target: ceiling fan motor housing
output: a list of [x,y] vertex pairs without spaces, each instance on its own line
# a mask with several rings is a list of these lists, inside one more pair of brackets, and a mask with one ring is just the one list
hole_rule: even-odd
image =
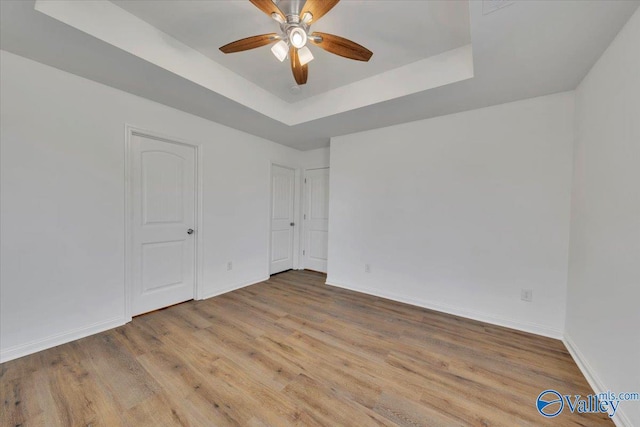
[[286,15],[286,22],[280,22],[280,28],[282,32],[282,38],[287,41],[289,45],[297,48],[301,48],[305,46],[309,35],[309,27],[308,23],[301,20],[300,13],[305,2],[305,0],[272,0],[281,11]]
[[300,22],[300,12],[305,4],[305,0],[272,0],[273,2],[283,13],[286,16],[287,22],[296,23]]

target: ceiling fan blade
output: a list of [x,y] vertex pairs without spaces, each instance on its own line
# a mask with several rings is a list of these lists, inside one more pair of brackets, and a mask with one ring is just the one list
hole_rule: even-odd
[[[370,50],[352,41],[342,37],[330,34],[318,32],[314,32],[311,36],[310,39],[315,45],[331,53],[350,59],[367,62],[373,54]],[[314,40],[313,36],[321,37],[321,40]]]
[[311,22],[315,23],[323,16],[331,10],[340,0],[307,0],[304,5],[300,13],[301,19],[307,11],[312,14],[313,18]]
[[291,60],[291,66],[294,77],[298,85],[302,85],[306,84],[308,75],[308,66],[306,63],[304,66],[300,64],[297,48],[291,47],[289,53]]
[[258,8],[265,13],[271,17],[274,12],[284,19],[284,15],[280,9],[276,5],[272,0],[251,0],[249,1]]
[[266,34],[249,37],[239,40],[230,43],[219,48],[224,54],[239,52],[248,50],[260,47],[269,44],[278,39],[278,35],[275,33],[269,33],[271,34]]

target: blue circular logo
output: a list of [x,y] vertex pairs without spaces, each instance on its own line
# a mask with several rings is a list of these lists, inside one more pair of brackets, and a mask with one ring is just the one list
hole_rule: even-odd
[[564,407],[564,402],[561,395],[557,391],[553,390],[545,390],[538,396],[536,404],[537,409],[540,414],[546,417],[550,418],[555,417],[561,413]]

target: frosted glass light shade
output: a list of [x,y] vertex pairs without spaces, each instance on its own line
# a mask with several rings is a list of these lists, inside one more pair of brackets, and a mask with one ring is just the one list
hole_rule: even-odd
[[298,49],[298,55],[300,62],[300,64],[304,66],[306,64],[313,60],[314,58],[311,52],[308,47],[305,46],[305,47]]
[[289,40],[293,47],[298,48],[298,49],[304,47],[307,42],[307,34],[301,27],[296,27],[288,31]]
[[284,40],[279,41],[279,42],[272,46],[271,50],[275,57],[281,62],[283,62],[286,58],[289,50],[289,46],[287,44]]

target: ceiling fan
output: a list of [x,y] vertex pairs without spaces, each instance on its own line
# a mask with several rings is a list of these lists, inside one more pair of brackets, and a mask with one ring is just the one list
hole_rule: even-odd
[[350,40],[331,34],[310,31],[310,25],[316,22],[336,5],[340,0],[251,0],[249,1],[280,24],[280,33],[272,33],[254,36],[235,41],[219,48],[225,54],[244,51],[267,45],[276,42],[271,49],[276,58],[282,62],[289,56],[294,79],[298,85],[306,85],[308,74],[308,63],[314,58],[306,43],[310,42],[329,52],[347,58],[367,62],[372,57],[373,53],[364,47]]

